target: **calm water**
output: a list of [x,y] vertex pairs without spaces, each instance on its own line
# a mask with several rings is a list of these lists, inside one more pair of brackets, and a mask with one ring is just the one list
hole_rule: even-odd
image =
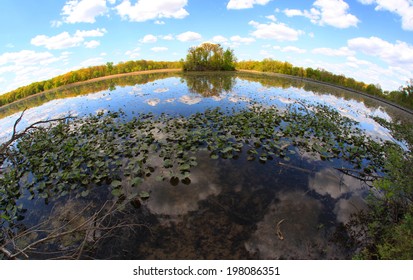
[[[238,159],[224,160],[211,160],[208,154],[199,153],[197,166],[191,169],[191,183],[172,186],[167,182],[157,182],[154,175],[147,179],[140,189],[150,193],[150,198],[137,206],[128,205],[118,219],[139,225],[134,230],[118,229],[113,236],[102,241],[91,256],[96,258],[161,259],[347,259],[351,253],[337,244],[337,226],[348,221],[352,213],[365,207],[364,197],[369,189],[365,184],[334,169],[328,162],[320,161],[305,153],[299,153],[287,163],[275,159],[266,163],[248,162],[243,154]],[[19,130],[36,121],[70,115],[81,117],[99,112],[123,110],[128,119],[141,112],[166,113],[173,115],[188,115],[214,107],[241,109],[250,106],[256,102],[285,108],[297,101],[312,104],[324,104],[332,106],[346,116],[358,121],[368,134],[378,139],[393,140],[388,130],[382,127],[370,117],[377,116],[390,120],[404,120],[410,117],[376,101],[364,98],[349,92],[302,81],[261,75],[228,73],[188,74],[167,74],[134,76],[91,84],[33,97],[20,103],[0,108],[0,139],[5,140],[11,133],[14,122],[20,114],[21,108],[29,107],[19,126]],[[45,205],[43,200],[25,201],[25,208],[29,209],[23,223],[33,225],[48,217],[70,216],[82,209],[92,200],[93,205],[99,205],[99,201],[114,200],[109,191],[96,190],[89,198],[72,201],[62,200]],[[44,258],[48,256],[39,254],[33,257]]]

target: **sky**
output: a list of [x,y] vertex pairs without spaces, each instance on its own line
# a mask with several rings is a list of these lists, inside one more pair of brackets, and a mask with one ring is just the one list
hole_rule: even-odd
[[220,43],[224,48],[232,48],[239,60],[260,60],[267,58],[289,62],[296,66],[320,68],[367,83],[379,84],[383,90],[396,90],[413,77],[413,0],[35,0],[2,0],[0,12],[0,94],[33,82],[45,80],[70,71],[94,65],[140,59],[176,61],[185,58],[188,49],[204,42]]

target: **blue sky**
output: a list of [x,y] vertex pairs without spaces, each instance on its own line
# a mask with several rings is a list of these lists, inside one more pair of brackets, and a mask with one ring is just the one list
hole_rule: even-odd
[[272,58],[277,60],[288,61],[298,66],[321,68],[369,83],[380,84],[384,90],[395,90],[413,77],[413,0],[407,0],[35,0],[2,0],[0,14],[0,94],[32,82],[47,79],[66,72],[88,66],[138,59],[157,60],[178,60],[185,57],[188,48],[206,41],[219,43],[226,47],[233,48],[239,60]]

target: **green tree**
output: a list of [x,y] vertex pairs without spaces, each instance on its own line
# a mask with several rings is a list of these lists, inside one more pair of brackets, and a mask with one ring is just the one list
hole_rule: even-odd
[[183,65],[183,71],[213,71],[226,70],[228,71],[235,70],[236,58],[232,49],[228,49],[224,51],[221,45],[217,44],[208,43],[204,43],[197,47],[191,47],[188,51],[187,55],[186,60]]

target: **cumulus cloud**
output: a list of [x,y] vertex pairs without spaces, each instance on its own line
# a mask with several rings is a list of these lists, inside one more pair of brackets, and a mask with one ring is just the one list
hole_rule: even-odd
[[162,36],[162,39],[165,40],[170,41],[174,40],[174,36],[171,34],[166,35]]
[[50,50],[57,49],[62,49],[74,47],[79,46],[84,40],[84,38],[80,37],[72,36],[67,32],[63,32],[55,36],[50,37],[46,35],[38,35],[32,39],[31,40],[31,44],[37,46],[43,46]]
[[145,35],[140,41],[143,43],[153,43],[157,42],[157,37],[151,34],[147,34],[149,35]]
[[240,44],[247,44],[255,42],[255,39],[253,38],[246,37],[242,37],[238,35],[234,35],[236,36],[232,36],[230,39],[232,42]]
[[132,59],[134,59],[140,56],[140,48],[138,47],[132,50],[129,50],[125,52],[125,55],[129,56]]
[[106,5],[106,0],[68,0],[62,9],[61,15],[66,23],[93,23],[96,21],[96,17],[104,15],[109,11]]
[[190,14],[183,8],[187,5],[187,0],[159,0],[155,1],[151,0],[138,0],[136,4],[131,4],[130,0],[125,0],[120,4],[115,7],[117,12],[123,19],[128,20],[134,22],[143,22],[149,20],[164,18],[168,18],[183,19]]
[[297,41],[300,35],[304,34],[304,32],[300,30],[296,30],[288,26],[283,23],[276,23],[272,22],[267,24],[261,24],[252,20],[248,23],[256,29],[251,34],[255,37],[259,39],[273,39],[279,41]]
[[[7,85],[1,88],[0,92],[6,92],[13,89],[35,81],[44,80],[63,73],[64,69],[61,68],[57,69],[50,66],[54,63],[61,62],[67,60],[70,53],[65,52],[60,54],[58,57],[49,52],[36,52],[32,50],[22,50],[17,52],[7,52],[0,55],[0,75],[6,74],[11,75],[7,80]],[[14,76],[14,79],[10,78]]]
[[254,5],[264,5],[268,4],[271,0],[230,0],[227,5],[227,9],[244,9],[253,8]]
[[359,20],[355,15],[348,13],[349,5],[345,1],[341,0],[317,0],[313,3],[313,7],[309,10],[285,9],[284,12],[288,17],[299,16],[303,16],[310,19],[312,23],[317,24],[322,26],[327,25],[342,29],[357,26]]
[[184,42],[198,41],[202,39],[202,36],[198,33],[190,31],[188,31],[183,33],[182,33],[176,36],[176,37],[179,41]]
[[55,56],[49,52],[36,52],[32,50],[23,50],[18,52],[7,52],[0,55],[0,66],[7,65],[21,66],[40,65],[48,65],[52,63],[56,62],[62,59]]
[[166,47],[154,47],[150,49],[154,52],[161,52],[166,51],[169,49]]
[[96,40],[92,40],[90,41],[84,43],[84,44],[86,48],[95,48],[99,46],[100,46],[100,42]]
[[274,46],[273,48],[276,50],[278,50],[282,52],[293,52],[297,53],[302,54],[307,52],[307,50],[303,49],[293,46],[279,47],[281,46]]
[[377,57],[389,64],[391,66],[397,66],[401,67],[406,66],[409,68],[413,68],[413,46],[401,41],[397,41],[394,44],[377,37],[371,37],[367,38],[363,37],[359,37],[348,40],[348,46],[350,50],[358,51],[370,56]]
[[388,11],[392,13],[396,14],[401,17],[402,27],[404,30],[413,31],[413,2],[410,0],[357,0],[362,3],[366,5],[375,4],[376,6],[375,11]]
[[96,58],[91,58],[83,61],[79,64],[83,67],[86,67],[100,65],[104,64],[103,58],[101,57],[94,57]]
[[352,51],[347,47],[342,47],[338,49],[327,48],[323,47],[324,48],[316,48],[312,50],[312,53],[317,54],[319,54],[329,56],[349,56],[354,55],[354,51]]
[[86,37],[101,37],[106,33],[106,29],[102,28],[102,29],[99,28],[94,30],[83,31],[77,30],[73,36],[66,31],[54,36],[50,37],[46,35],[38,35],[31,39],[31,44],[37,46],[43,46],[50,50],[61,49],[76,47],[80,45],[84,42]]
[[216,43],[220,43],[220,44],[228,42],[228,39],[225,37],[221,35],[216,35],[218,36],[214,36],[212,39],[212,41]]

